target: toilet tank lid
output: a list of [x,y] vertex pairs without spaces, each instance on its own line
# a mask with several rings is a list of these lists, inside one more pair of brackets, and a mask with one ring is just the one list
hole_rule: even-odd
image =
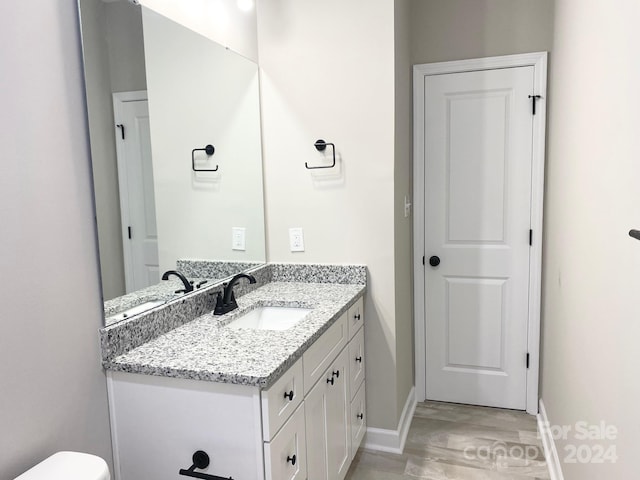
[[16,478],[15,480],[106,480],[110,479],[107,463],[103,459],[94,455],[84,453],[64,451],[56,453]]

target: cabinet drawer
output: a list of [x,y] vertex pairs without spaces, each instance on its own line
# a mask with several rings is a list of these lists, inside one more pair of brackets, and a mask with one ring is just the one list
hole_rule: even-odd
[[264,444],[265,458],[265,476],[266,480],[305,480],[307,476],[306,445],[304,404],[303,402],[275,436],[272,441]]
[[303,355],[304,387],[305,396],[309,392],[316,382],[322,377],[327,369],[348,341],[347,324],[347,313],[345,313],[317,340],[313,343]]
[[361,384],[365,377],[365,365],[364,342],[364,330],[362,327],[349,343],[349,367],[350,385],[351,399],[355,396]]
[[351,403],[350,414],[350,420],[351,424],[350,428],[351,434],[351,459],[353,459],[359,447],[366,432],[366,418],[365,383],[363,382]]
[[357,300],[357,302],[348,309],[348,324],[349,340],[353,337],[363,324],[364,322],[364,298],[362,297]]
[[275,382],[270,388],[261,392],[262,409],[263,437],[263,441],[270,441],[280,428],[303,400],[303,374],[302,359],[299,359],[296,363],[285,372],[282,377]]

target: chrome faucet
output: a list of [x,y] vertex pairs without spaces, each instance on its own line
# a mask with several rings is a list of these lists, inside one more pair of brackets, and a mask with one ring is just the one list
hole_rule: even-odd
[[241,273],[236,275],[227,283],[223,284],[224,289],[223,293],[218,293],[216,305],[214,311],[214,315],[223,315],[237,308],[238,307],[233,290],[233,287],[238,283],[240,279],[245,278],[249,281],[250,284],[255,284],[256,280],[254,276],[249,274]]
[[168,280],[171,275],[173,275],[177,277],[181,280],[184,285],[184,289],[180,289],[175,291],[174,293],[188,293],[194,290],[193,284],[181,273],[175,270],[169,270],[164,273],[161,280]]

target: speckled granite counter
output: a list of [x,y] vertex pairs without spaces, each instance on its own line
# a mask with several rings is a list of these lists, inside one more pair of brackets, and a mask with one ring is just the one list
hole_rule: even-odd
[[[238,309],[224,316],[204,315],[143,344],[123,354],[103,361],[106,369],[135,373],[248,385],[267,388],[289,368],[317,338],[337,320],[365,292],[366,286],[361,284],[305,283],[287,281],[269,283],[239,298]],[[254,308],[267,305],[312,308],[310,313],[290,329],[281,331],[226,328],[227,324],[244,313]]]
[[[157,300],[167,302],[177,299],[185,295],[184,293],[176,293],[176,291],[184,288],[183,283],[178,279],[171,277],[169,280],[160,282],[156,284],[116,298],[104,302],[105,325],[108,325],[123,319],[118,317],[120,313],[147,302]],[[209,283],[215,283],[215,281],[205,278],[189,277],[189,280],[193,281],[194,285],[206,285]]]

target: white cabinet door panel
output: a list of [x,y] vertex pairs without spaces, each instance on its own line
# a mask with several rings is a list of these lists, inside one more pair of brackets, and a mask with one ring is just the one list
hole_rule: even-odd
[[351,433],[351,458],[354,458],[366,432],[366,423],[367,419],[366,414],[365,389],[365,383],[363,383],[354,397],[351,403],[350,411]]
[[364,380],[365,376],[364,328],[361,328],[360,330],[351,340],[348,347],[349,353],[349,365],[350,387],[351,397],[353,398]]
[[305,398],[307,443],[308,480],[342,480],[346,475],[351,459],[350,423],[348,417],[349,408],[347,368],[348,358],[347,349],[344,349],[317,384]]
[[305,420],[305,409],[303,404],[297,409],[270,443],[265,443],[265,468],[267,480],[305,480],[307,476],[306,447]]

